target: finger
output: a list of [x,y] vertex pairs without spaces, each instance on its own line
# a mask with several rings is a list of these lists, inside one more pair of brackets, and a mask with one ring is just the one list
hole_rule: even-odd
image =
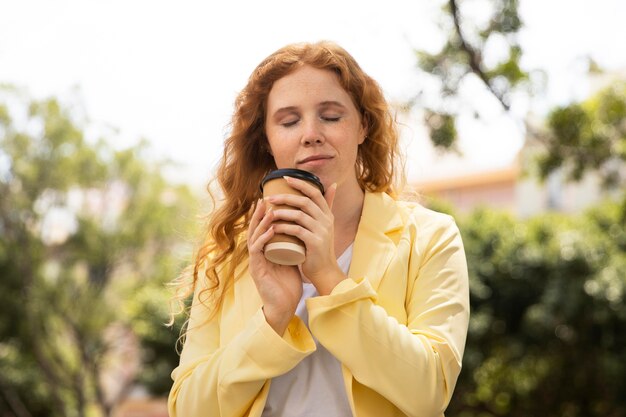
[[261,234],[257,238],[249,249],[256,252],[262,253],[265,246],[271,239],[275,233],[273,226],[271,226]]
[[271,226],[274,219],[274,211],[272,207],[269,207],[256,227],[252,232],[249,240],[253,243],[259,238],[259,236],[266,232]]
[[313,233],[309,230],[299,225],[291,223],[280,223],[278,224],[273,224],[272,228],[276,234],[284,234],[296,237],[303,241],[308,248],[307,242],[316,237],[317,235]]
[[266,204],[258,204],[263,207],[257,208],[260,212],[255,211],[253,215],[253,220],[251,220],[248,232],[248,247],[250,252],[258,251],[262,251],[263,246],[260,246],[256,243],[260,236],[267,232],[267,231],[271,226],[274,219],[272,206],[266,210],[268,211],[262,211]]
[[326,192],[325,191],[324,197],[328,206],[331,211],[333,206],[333,205],[336,194],[337,188],[337,183],[333,183]]
[[248,229],[248,238],[252,233],[258,226],[264,215],[265,211],[265,203],[262,199],[258,199],[255,208],[252,215]]
[[301,192],[306,196],[310,198],[318,206],[323,209],[325,201],[323,196],[320,190],[312,184],[306,181],[291,177],[286,176],[285,179],[290,186],[295,189]]
[[257,201],[256,206],[251,217],[247,232],[247,241],[249,247],[254,241],[255,233],[257,230],[259,225],[263,218],[265,214],[265,202],[261,199]]
[[298,209],[277,209],[273,212],[274,218],[274,222],[279,220],[281,221],[294,222],[303,227],[309,230],[314,231],[315,225],[318,224],[315,219],[303,211]]
[[[291,194],[276,194],[266,198],[266,203],[276,206],[290,206],[297,210],[305,213],[314,218],[318,218],[324,213],[324,209],[307,196],[303,196]],[[326,204],[325,200],[320,196],[324,207]]]
[[249,255],[251,259],[255,258],[258,255],[262,257],[263,255],[264,249],[266,245],[272,238],[275,234],[273,227],[269,228],[262,233],[257,236],[255,241],[248,245],[248,249]]

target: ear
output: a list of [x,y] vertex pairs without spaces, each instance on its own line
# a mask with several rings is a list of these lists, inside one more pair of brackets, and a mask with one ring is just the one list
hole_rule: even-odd
[[264,132],[262,139],[261,148],[266,151],[266,152],[272,156],[274,156],[272,150],[270,146],[269,141],[266,134]]
[[359,145],[360,145],[364,142],[368,135],[369,127],[369,117],[364,112],[361,117],[361,127]]

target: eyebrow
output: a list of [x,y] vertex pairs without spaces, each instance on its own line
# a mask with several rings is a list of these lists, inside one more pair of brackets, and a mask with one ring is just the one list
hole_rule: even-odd
[[334,106],[344,108],[347,107],[341,103],[337,101],[324,101],[319,104],[320,107],[332,107]]
[[[337,101],[331,100],[319,102],[318,107],[324,108],[331,107],[339,107],[345,110],[346,106],[341,103]],[[272,117],[278,116],[284,113],[296,112],[299,108],[296,106],[287,106],[277,109],[274,113],[273,111]]]

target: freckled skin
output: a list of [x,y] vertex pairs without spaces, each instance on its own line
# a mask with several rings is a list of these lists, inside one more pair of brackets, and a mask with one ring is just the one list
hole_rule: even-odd
[[[289,185],[302,192],[305,196],[275,195],[269,202],[276,205],[287,204],[299,210],[266,210],[266,202],[260,202],[252,216],[248,231],[249,271],[262,298],[266,320],[278,334],[283,334],[294,314],[302,293],[302,279],[311,281],[320,295],[329,294],[336,285],[347,278],[337,264],[335,248],[341,252],[354,240],[365,194],[357,182],[355,166],[359,145],[365,140],[366,128],[350,96],[341,86],[337,75],[330,71],[304,66],[275,82],[268,97],[265,131],[277,168],[299,168],[317,174],[327,191],[323,196],[315,186],[304,181],[288,178]],[[277,265],[265,260],[262,249],[275,233],[284,233],[299,237],[306,245],[306,259],[300,267]],[[292,224],[277,224],[275,220],[286,220]]]
[[[278,168],[300,168],[314,173],[319,177],[326,188],[335,183],[346,192],[348,187],[358,187],[354,166],[356,161],[358,145],[364,141],[365,131],[360,115],[350,96],[341,86],[337,75],[329,71],[305,66],[278,80],[274,85],[268,97],[268,109],[266,119],[266,132],[271,150]],[[318,154],[332,158],[300,163],[307,157]]]

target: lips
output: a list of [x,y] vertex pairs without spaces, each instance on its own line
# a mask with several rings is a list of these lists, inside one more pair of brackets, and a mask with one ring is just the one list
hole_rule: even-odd
[[298,164],[304,164],[310,162],[321,160],[331,159],[333,157],[329,155],[313,155],[298,161]]

